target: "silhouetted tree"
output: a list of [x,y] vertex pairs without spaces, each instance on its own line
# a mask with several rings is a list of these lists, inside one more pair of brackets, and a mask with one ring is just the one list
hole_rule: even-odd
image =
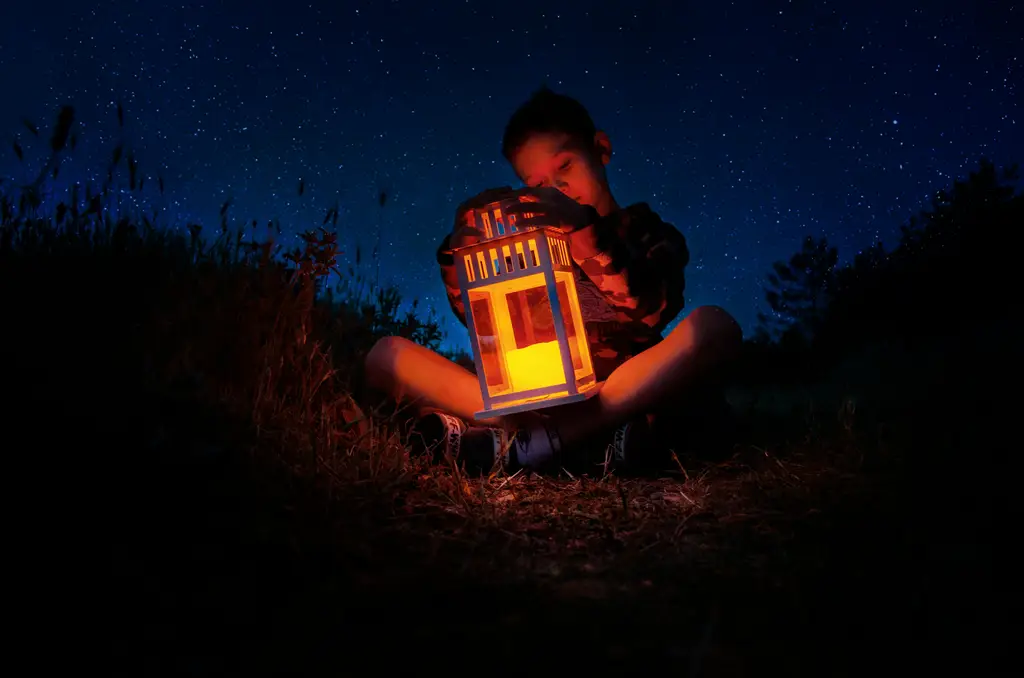
[[790,341],[796,341],[798,337],[807,340],[813,335],[829,302],[834,287],[838,254],[837,248],[829,246],[826,238],[816,239],[808,235],[804,240],[802,249],[791,257],[788,263],[780,261],[773,263],[773,272],[769,274],[765,297],[772,314],[758,314],[763,330],[774,336],[787,336]]
[[1006,302],[1019,256],[1011,245],[1013,232],[1024,226],[1024,196],[1017,194],[1013,184],[1018,178],[1016,165],[998,172],[992,163],[982,158],[979,169],[970,173],[966,180],[957,180],[951,189],[936,192],[931,209],[914,216],[902,227],[900,241],[892,252],[886,253],[880,243],[859,255],[852,263],[837,272],[835,291],[823,324],[820,339],[849,345],[866,340],[915,341],[923,337],[956,336],[993,316],[1004,315],[1009,306]]

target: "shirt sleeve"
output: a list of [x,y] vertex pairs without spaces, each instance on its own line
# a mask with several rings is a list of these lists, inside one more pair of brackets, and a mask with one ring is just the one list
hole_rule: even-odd
[[465,311],[455,265],[454,255],[450,246],[451,234],[449,234],[443,240],[437,251],[437,260],[440,267],[441,276],[449,303],[458,320],[465,326],[466,322]]
[[638,204],[607,216],[573,234],[571,251],[573,258],[586,276],[591,280],[624,322],[638,322],[660,333],[678,314],[684,306],[685,268],[689,261],[689,252],[684,236],[672,225],[663,221],[645,204]]

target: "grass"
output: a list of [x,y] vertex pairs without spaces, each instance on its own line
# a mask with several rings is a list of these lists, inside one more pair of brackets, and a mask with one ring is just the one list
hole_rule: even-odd
[[[201,668],[201,673],[282,671],[365,672],[401,665],[425,666],[545,658],[579,667],[619,661],[641,667],[681,666],[698,675],[730,675],[742,665],[752,674],[767,666],[799,672],[849,674],[863,664],[848,643],[863,622],[854,595],[889,603],[876,588],[877,568],[893,579],[884,590],[897,589],[899,562],[890,551],[882,566],[875,562],[883,544],[899,549],[892,527],[885,524],[885,498],[865,481],[858,452],[811,442],[780,454],[749,449],[729,462],[694,472],[688,479],[463,478],[457,471],[410,464],[395,447],[379,444],[326,461],[321,483],[293,467],[285,449],[268,446],[279,466],[226,450],[193,451],[193,460],[149,461],[162,476],[132,486],[108,515],[117,570],[108,573],[129,628],[117,626],[116,666],[128,668],[138,654],[167,669]],[[828,619],[831,636],[812,627],[805,615]],[[164,454],[178,456],[188,451],[169,447]],[[111,599],[90,608],[110,611]]]
[[[11,607],[38,665],[63,663],[130,674],[361,674],[436,666],[455,673],[627,667],[704,676],[764,674],[841,675],[952,664],[963,655],[977,667],[985,658],[962,650],[979,626],[977,593],[962,583],[980,577],[988,563],[972,531],[982,513],[961,487],[956,511],[931,512],[940,497],[931,472],[909,474],[924,447],[930,455],[950,447],[949,434],[910,426],[910,438],[887,433],[846,406],[829,419],[781,421],[744,413],[744,438],[727,461],[711,465],[686,454],[663,478],[496,476],[477,478],[407,457],[402,413],[361,387],[360,360],[375,338],[397,332],[434,346],[440,338],[428,315],[396,316],[397,294],[360,287],[356,271],[333,297],[314,293],[339,256],[330,230],[308,233],[305,248],[288,253],[225,220],[214,242],[204,242],[199,227],[179,236],[137,216],[113,211],[114,183],[92,194],[67,196],[53,214],[41,214],[36,190],[0,185],[0,302],[4,315],[3,425],[19,582],[32,594]],[[60,122],[46,167],[57,167],[62,152]]]

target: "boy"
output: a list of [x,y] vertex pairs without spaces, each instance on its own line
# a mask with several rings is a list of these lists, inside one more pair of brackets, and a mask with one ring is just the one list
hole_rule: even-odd
[[605,442],[606,456],[600,461],[622,471],[664,462],[666,451],[722,412],[723,398],[712,386],[721,368],[739,349],[743,333],[730,314],[711,305],[694,309],[665,339],[660,334],[683,308],[684,269],[690,258],[684,237],[672,226],[665,223],[643,203],[621,209],[610,191],[605,167],[612,156],[609,136],[596,128],[585,108],[575,100],[542,88],[513,114],[504,132],[503,154],[527,188],[517,191],[507,188],[489,190],[458,207],[455,228],[441,243],[437,255],[451,308],[464,325],[465,316],[451,250],[481,239],[466,216],[468,210],[511,195],[529,193],[540,201],[523,206],[540,223],[559,225],[569,231],[580,302],[600,390],[586,401],[483,422],[472,421],[483,405],[478,379],[472,373],[417,344],[392,336],[381,340],[373,347],[366,360],[368,383],[400,400],[411,397],[421,406],[413,432],[421,446],[452,457],[472,471],[488,471],[498,462],[509,472],[522,468],[540,470],[563,465],[569,455]]

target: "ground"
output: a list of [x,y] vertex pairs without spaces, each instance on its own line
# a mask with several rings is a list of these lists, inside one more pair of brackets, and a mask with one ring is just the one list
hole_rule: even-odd
[[[401,472],[373,477],[373,461],[363,467],[364,477],[325,482],[345,459],[323,464],[321,476],[296,475],[255,446],[244,450],[168,433],[140,444],[118,427],[70,421],[61,441],[109,436],[117,444],[69,466],[103,482],[84,493],[90,498],[60,518],[47,516],[48,535],[31,551],[48,580],[28,617],[49,630],[68,628],[61,645],[88,666],[92,657],[117,673],[195,675],[303,673],[360,675],[396,667],[438,667],[457,672],[621,666],[666,669],[692,675],[860,675],[863,671],[951,664],[958,657],[936,653],[935,644],[965,638],[975,601],[961,582],[979,571],[971,545],[949,541],[937,555],[929,525],[911,515],[899,451],[851,432],[793,440],[768,447],[742,444],[730,460],[716,464],[681,463],[674,476],[638,479],[521,476],[468,479],[451,469],[406,464]],[[72,604],[57,623],[40,612],[49,596]]]

